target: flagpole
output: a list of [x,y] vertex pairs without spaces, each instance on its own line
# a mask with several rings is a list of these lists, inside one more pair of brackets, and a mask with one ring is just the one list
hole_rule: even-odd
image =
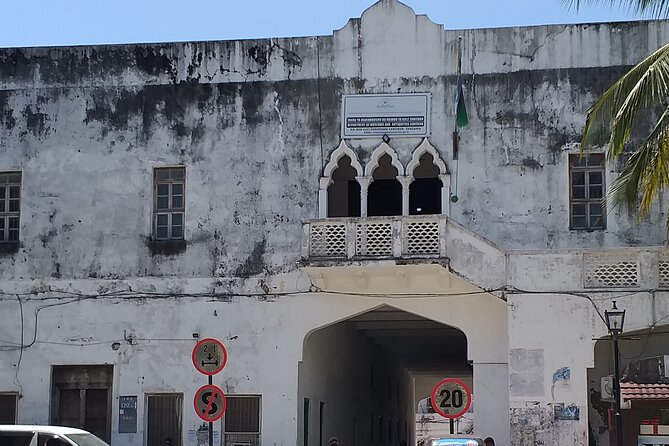
[[[463,37],[458,35],[458,52],[457,69],[456,74],[457,72],[457,88],[459,89],[461,85],[461,75],[462,53],[462,43]],[[458,132],[457,119],[454,123],[454,129],[456,133]],[[457,101],[456,103],[456,111],[457,109]],[[459,94],[459,90],[458,92],[455,94]]]
[[450,199],[451,202],[457,202],[458,198],[457,194],[458,190],[458,169],[459,161],[458,163],[459,136],[457,118],[458,120],[458,107],[461,85],[461,72],[462,50],[462,43],[463,37],[458,35],[458,44],[457,48],[458,54],[456,75],[457,73],[456,82],[456,101],[454,115],[453,148],[452,156],[455,163],[455,187]]

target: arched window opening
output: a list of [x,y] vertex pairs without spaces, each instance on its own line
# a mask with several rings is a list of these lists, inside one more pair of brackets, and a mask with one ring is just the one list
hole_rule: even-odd
[[332,174],[332,182],[328,188],[328,217],[356,217],[360,216],[360,208],[361,202],[360,198],[361,190],[360,185],[355,179],[357,172],[355,168],[351,165],[351,158],[345,154],[339,160],[336,168]]
[[424,153],[420,158],[420,163],[414,170],[413,175],[414,179],[409,188],[409,215],[441,214],[441,190],[443,185],[439,177],[440,172],[438,167],[434,163],[434,157],[429,153]]
[[400,183],[397,179],[398,171],[396,167],[392,165],[392,159],[388,154],[384,154],[379,159],[379,165],[373,172],[373,180],[368,189],[368,216],[393,216],[402,214],[402,187]]

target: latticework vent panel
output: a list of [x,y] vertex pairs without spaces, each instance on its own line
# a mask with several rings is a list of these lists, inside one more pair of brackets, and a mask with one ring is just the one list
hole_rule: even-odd
[[633,287],[638,285],[638,260],[636,255],[622,254],[584,254],[585,280],[585,287]]
[[439,254],[439,229],[438,222],[434,221],[419,221],[417,222],[411,222],[407,223],[405,228],[406,242],[406,248],[407,254]]
[[346,257],[346,227],[344,223],[336,224],[312,224],[310,238],[310,255],[320,257]]
[[393,254],[392,226],[390,222],[382,223],[361,223],[356,226],[356,255],[383,256],[389,256]]
[[669,254],[661,254],[659,257],[659,283],[660,287],[669,287]]

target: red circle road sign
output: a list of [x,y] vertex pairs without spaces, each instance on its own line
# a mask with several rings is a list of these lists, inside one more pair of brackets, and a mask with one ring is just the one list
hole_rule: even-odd
[[192,361],[194,366],[199,372],[209,376],[217,374],[225,367],[227,360],[227,351],[221,342],[212,338],[205,338],[198,342],[193,349],[192,354]]
[[214,385],[204,385],[197,390],[194,399],[194,407],[195,411],[200,418],[206,422],[214,422],[222,417],[226,409],[227,403],[225,395],[221,389]]
[[445,378],[438,382],[433,388],[431,395],[431,403],[433,408],[437,413],[446,418],[457,418],[465,414],[471,405],[471,391],[463,381],[455,378]]

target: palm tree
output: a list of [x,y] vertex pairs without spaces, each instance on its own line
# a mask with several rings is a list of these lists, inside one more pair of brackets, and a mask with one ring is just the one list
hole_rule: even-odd
[[[662,113],[653,128],[640,145],[636,146],[607,194],[612,206],[625,205],[630,210],[636,210],[640,217],[648,214],[653,200],[658,191],[669,185],[669,42],[638,63],[611,86],[604,93],[588,110],[581,143],[583,149],[596,144],[602,127],[610,131],[606,158],[610,161],[618,159],[637,124],[640,116],[651,114],[660,106]],[[630,8],[642,15],[658,18],[669,17],[669,0],[563,0],[569,5],[577,8],[584,3],[617,5]]]

